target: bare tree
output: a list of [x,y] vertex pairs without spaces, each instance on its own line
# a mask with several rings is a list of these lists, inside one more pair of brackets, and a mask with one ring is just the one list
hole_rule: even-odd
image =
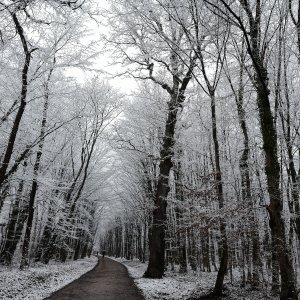
[[[295,280],[291,259],[290,249],[286,242],[285,237],[284,222],[282,214],[282,208],[280,184],[280,169],[277,152],[277,136],[276,129],[274,125],[269,96],[270,92],[268,81],[268,70],[265,63],[266,44],[261,44],[261,27],[262,3],[258,0],[255,3],[255,13],[252,9],[247,1],[240,0],[240,5],[246,15],[249,26],[248,28],[241,16],[233,10],[232,6],[226,1],[221,0],[215,2],[205,1],[210,8],[219,14],[220,12],[226,18],[230,18],[241,31],[245,39],[247,51],[252,61],[255,73],[254,80],[257,93],[257,103],[259,114],[265,157],[265,172],[267,177],[268,191],[270,198],[270,203],[267,207],[270,218],[270,227],[274,241],[275,250],[279,262],[281,275],[281,291],[280,295],[281,299],[297,299]],[[220,8],[218,4],[222,5]]]

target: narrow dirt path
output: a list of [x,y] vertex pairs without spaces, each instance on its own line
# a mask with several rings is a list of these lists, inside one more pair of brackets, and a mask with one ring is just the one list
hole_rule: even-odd
[[56,292],[46,299],[57,300],[69,300],[73,299],[96,300],[143,300],[144,298],[139,292],[132,279],[129,277],[127,269],[123,265],[108,258],[100,258],[97,266],[92,270],[85,274],[81,277],[60,290]]

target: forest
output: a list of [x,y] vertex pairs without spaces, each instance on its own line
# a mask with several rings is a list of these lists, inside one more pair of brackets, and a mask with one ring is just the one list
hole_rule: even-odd
[[104,249],[109,256],[144,263],[143,279],[161,279],[174,273],[183,276],[200,273],[202,277],[213,276],[211,286],[195,299],[243,299],[230,297],[230,290],[235,286],[246,294],[255,291],[261,292],[261,299],[297,299],[300,292],[300,67],[300,1],[290,0],[0,0],[0,270],[5,267],[16,268],[21,272],[38,263],[48,265],[53,259],[63,263],[88,257]]

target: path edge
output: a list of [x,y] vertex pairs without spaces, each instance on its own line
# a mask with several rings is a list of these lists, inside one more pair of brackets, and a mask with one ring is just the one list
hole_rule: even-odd
[[144,299],[145,300],[146,298],[145,294],[144,294],[142,289],[137,285],[134,279],[130,274],[128,269],[126,265],[118,261],[117,261],[110,257],[105,257],[107,258],[117,263],[118,263],[123,266],[126,271],[129,278],[133,281],[135,289],[136,289],[140,296],[142,296]]
[[61,287],[57,290],[53,292],[45,298],[42,299],[45,300],[46,300],[58,293],[59,291],[65,288],[71,284],[75,282],[81,278],[83,276],[89,273],[90,272],[94,271],[95,268],[97,268],[100,262],[100,258],[98,256],[98,260],[95,266],[90,270],[84,273],[79,277],[75,279],[67,284]]

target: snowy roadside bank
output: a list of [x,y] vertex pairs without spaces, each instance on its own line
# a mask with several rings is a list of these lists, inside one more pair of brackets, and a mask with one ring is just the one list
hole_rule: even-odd
[[54,292],[60,289],[81,276],[95,267],[98,261],[96,257],[89,257],[91,258],[82,259],[75,261],[69,261],[63,263],[52,261],[47,265],[41,264],[36,264],[32,266],[27,270],[21,271],[17,268],[7,267],[0,267],[0,299],[6,300],[9,299],[19,300],[23,299],[32,300],[40,300],[49,296]]
[[[112,259],[121,263],[126,266],[130,275],[134,280],[137,286],[142,292],[146,300],[181,300],[196,299],[201,295],[207,294],[215,284],[216,276],[216,272],[205,272],[182,274],[168,271],[163,279],[148,279],[142,277],[148,265],[137,260],[128,261],[127,259],[110,257]],[[262,290],[256,291],[250,288],[241,288],[238,281],[232,285],[225,281],[226,285],[230,288],[229,296],[222,299],[227,300],[252,300],[279,299],[279,297],[272,297]]]
[[146,300],[152,300],[156,299],[163,300],[167,300],[188,299],[193,293],[197,287],[200,280],[199,276],[195,275],[182,274],[167,272],[165,277],[162,279],[147,279],[142,277],[148,265],[137,260],[129,261],[125,259],[119,258],[109,257],[112,259],[121,263],[126,266],[130,275],[134,280],[138,288],[142,291],[144,296]]

